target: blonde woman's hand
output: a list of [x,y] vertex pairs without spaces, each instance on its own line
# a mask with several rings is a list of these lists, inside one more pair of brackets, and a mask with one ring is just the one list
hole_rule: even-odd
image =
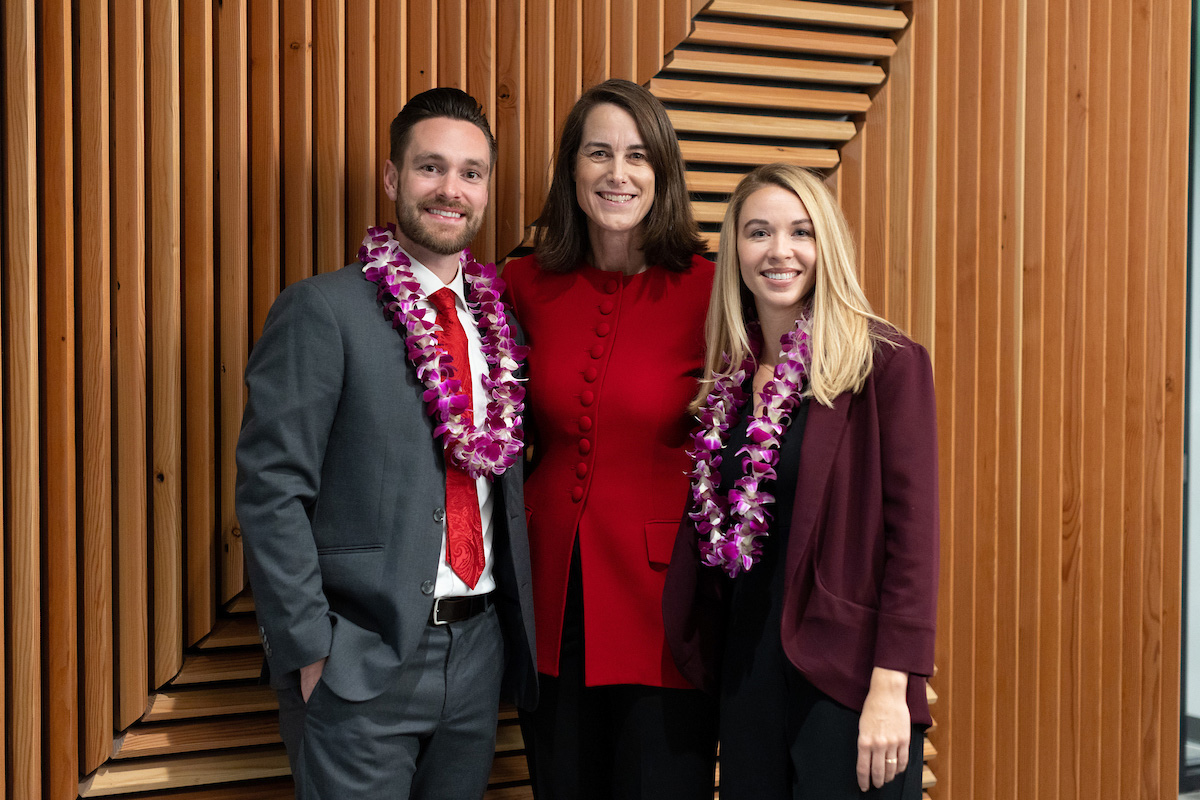
[[907,768],[911,729],[911,722],[906,700],[908,673],[876,667],[873,671],[869,691],[860,717],[856,771],[859,787],[864,792],[873,786],[877,788],[892,780]]

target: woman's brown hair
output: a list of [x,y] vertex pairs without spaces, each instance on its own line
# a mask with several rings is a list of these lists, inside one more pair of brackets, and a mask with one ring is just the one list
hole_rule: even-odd
[[648,265],[660,265],[675,272],[690,268],[692,256],[705,250],[692,210],[686,187],[685,168],[674,129],[661,102],[640,85],[626,80],[611,79],[589,89],[578,100],[564,122],[555,156],[551,185],[541,213],[536,221],[535,250],[540,268],[554,272],[568,272],[578,267],[588,255],[589,246],[585,214],[577,203],[574,170],[588,113],[596,106],[608,103],[625,110],[635,121],[655,177],[655,198],[642,224],[643,251]]

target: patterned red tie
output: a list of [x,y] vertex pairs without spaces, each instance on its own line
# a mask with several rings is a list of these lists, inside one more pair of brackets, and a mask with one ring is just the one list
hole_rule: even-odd
[[[453,463],[448,450],[445,452],[446,474],[446,543],[447,561],[453,571],[471,588],[475,587],[483,571],[485,560],[480,513],[475,479]],[[437,323],[442,329],[438,336],[440,347],[452,358],[455,371],[453,376],[461,382],[460,393],[467,398],[467,407],[462,413],[469,425],[473,417],[472,392],[472,375],[469,362],[467,338],[457,314],[453,292],[448,288],[442,288],[429,297],[437,312]]]

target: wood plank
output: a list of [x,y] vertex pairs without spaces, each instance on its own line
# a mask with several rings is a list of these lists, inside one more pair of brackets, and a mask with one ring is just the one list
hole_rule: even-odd
[[113,159],[119,166],[112,177],[113,219],[114,319],[115,491],[117,583],[117,615],[116,623],[118,671],[116,725],[121,730],[136,720],[145,709],[149,688],[147,515],[146,346],[145,292],[146,288],[144,17],[142,0],[114,4],[111,26],[113,53]]
[[[69,0],[53,0],[41,4],[40,72],[43,84],[43,107],[39,133],[42,158],[43,201],[38,248],[41,262],[58,266],[43,277],[39,299],[42,333],[39,349],[43,363],[42,408],[44,523],[50,534],[44,539],[45,653],[45,797],[49,800],[75,800],[80,750],[78,648],[79,644],[76,441],[75,293],[67,289],[74,284],[75,253],[73,240],[57,233],[74,227],[74,159],[72,47],[72,12]],[[1,260],[7,263],[7,247],[0,243]],[[6,727],[0,711],[0,730]]]
[[251,246],[250,302],[251,306],[250,331],[253,342],[260,335],[269,309],[280,291],[282,222],[281,215],[281,138],[280,99],[281,83],[280,24],[278,3],[250,3],[248,8],[249,84],[248,113],[250,156],[253,167],[249,174],[249,201],[253,223]]
[[247,33],[246,7],[243,0],[223,0],[218,11],[219,70],[218,99],[220,106],[219,146],[220,202],[219,234],[220,350],[221,367],[219,377],[220,427],[219,474],[221,524],[220,576],[218,601],[224,602],[245,588],[244,565],[240,531],[234,510],[234,490],[236,474],[234,455],[245,399],[244,375],[248,348],[248,242]]
[[489,779],[489,784],[508,783],[529,780],[528,762],[524,754],[508,755],[497,754],[493,761]]
[[510,753],[518,751],[524,751],[525,747],[519,724],[499,723],[497,730],[497,734],[496,753]]
[[579,20],[581,32],[586,31],[586,35],[581,37],[582,71],[582,91],[612,76],[611,56],[612,56],[611,0],[584,0],[581,5]]
[[661,70],[664,59],[664,37],[665,15],[664,8],[665,0],[639,0],[638,7],[637,31],[636,70],[635,82],[643,85]]
[[678,49],[669,55],[663,69],[667,74],[690,73],[750,78],[759,78],[845,85],[872,86],[882,83],[885,77],[883,69],[877,65],[832,61],[811,60],[787,57],[726,52],[715,52]]
[[[377,140],[377,106],[376,17],[373,0],[347,0],[347,28],[354,33],[347,39],[347,62],[355,78],[348,82],[346,91],[347,127],[347,152],[346,175],[347,211],[346,251],[351,259],[356,257],[356,249],[369,226],[375,225],[378,219],[375,196],[379,172],[387,150],[387,136]],[[387,117],[386,112],[380,112],[378,117]]]
[[467,85],[469,50],[461,45],[468,25],[467,0],[436,0],[437,10],[436,50],[437,64],[437,86],[458,88],[465,90]]
[[230,614],[237,614],[252,613],[255,609],[254,598],[251,590],[248,588],[224,604],[224,610]]
[[[609,16],[608,39],[608,78],[618,78],[637,82],[637,58],[638,12],[639,4],[638,0],[606,0]],[[589,37],[592,32],[589,28],[586,33]]]
[[327,272],[342,268],[351,258],[346,238],[346,55],[345,0],[317,0],[315,16],[316,74],[315,123],[316,219],[321,221],[316,227],[316,246],[314,255],[318,271]]
[[270,714],[256,717],[177,723],[166,723],[135,726],[120,736],[114,744],[113,759],[141,758],[238,747],[247,747],[280,743],[278,715]]
[[496,93],[496,112],[493,124],[499,150],[493,186],[492,204],[496,209],[496,244],[492,259],[505,256],[520,244],[524,232],[526,136],[525,132],[526,98],[525,86],[526,16],[525,0],[509,0],[503,14],[498,15],[496,38],[497,61],[495,77]]
[[257,624],[253,616],[241,616],[233,618],[221,617],[214,626],[210,634],[200,641],[196,646],[201,649],[206,649],[257,645],[261,643]]
[[692,193],[709,193],[730,194],[746,172],[711,172],[695,170],[688,170],[686,176],[688,191]]
[[525,161],[525,171],[523,176],[524,206],[521,212],[522,236],[524,229],[539,215],[549,184],[555,139],[554,116],[554,88],[556,80],[554,50],[557,38],[554,0],[526,0],[526,30],[524,100],[525,120],[523,152]]
[[39,425],[38,280],[37,137],[36,44],[37,10],[32,0],[6,3],[3,23],[5,34],[5,210],[6,218],[3,329],[4,420],[2,439],[4,453],[2,526],[7,553],[3,563],[8,601],[5,610],[6,632],[4,681],[7,704],[4,732],[6,760],[5,779],[14,796],[36,797],[42,794],[41,653],[40,501],[38,479],[40,467]]
[[752,145],[735,143],[684,140],[679,141],[684,160],[690,163],[725,164],[752,167],[776,161],[820,169],[832,168],[838,164],[838,151],[833,149],[797,147],[778,145]]
[[148,723],[275,711],[278,707],[275,691],[268,686],[256,685],[199,689],[168,689],[152,695],[150,704],[142,718],[142,722]]
[[663,32],[662,51],[665,55],[664,62],[668,59],[671,52],[684,41],[691,32],[692,24],[692,17],[689,2],[663,2]]
[[312,8],[311,0],[305,0],[281,17],[283,43],[280,76],[280,93],[288,102],[281,102],[281,182],[283,227],[281,231],[282,241],[284,284],[289,285],[314,274],[313,147],[313,119]]
[[[479,102],[494,130],[497,110],[497,88],[495,79],[497,66],[497,13],[496,0],[478,0],[469,4],[468,22],[466,43],[468,50],[478,55],[469,62],[467,91]],[[484,222],[470,248],[475,257],[482,262],[494,261],[496,257],[496,202],[490,202],[484,216]],[[494,179],[489,188],[492,196],[496,191]]]
[[182,7],[181,27],[189,32],[181,41],[181,194],[189,200],[182,207],[182,246],[184,353],[185,492],[186,608],[185,643],[193,644],[209,632],[216,618],[216,551],[215,411],[211,400],[215,396],[214,317],[214,178],[212,169],[214,145],[212,0],[199,0]]
[[847,114],[865,113],[872,103],[867,93],[801,89],[772,86],[760,86],[732,83],[720,83],[664,78],[656,78],[650,81],[648,88],[660,101],[691,103],[709,105]]
[[152,687],[166,683],[181,668],[183,647],[182,486],[182,421],[181,204],[180,84],[179,9],[175,4],[153,2],[147,14],[148,92],[148,211],[150,220],[148,262],[152,409],[151,454],[153,474],[151,548],[153,563],[153,630]]
[[[375,215],[373,224],[381,224],[394,219],[393,204],[387,198],[381,178],[381,171],[383,159],[390,159],[390,123],[408,98],[406,48],[391,46],[392,42],[408,42],[408,0],[399,0],[391,3],[383,3],[376,8],[378,29],[376,59],[378,70],[376,101],[379,112],[376,119],[377,137],[380,152],[377,163],[372,165],[372,180],[376,193]],[[365,235],[364,230],[357,235]]]
[[437,33],[435,27],[437,16],[437,0],[408,0],[407,35],[404,40],[407,51],[408,92],[405,96],[404,100],[438,85],[437,64]]
[[557,134],[570,110],[582,92],[583,70],[583,15],[582,0],[554,0],[555,15],[554,56],[554,88],[553,129]]
[[531,787],[527,785],[525,786],[506,787],[490,789],[485,792],[483,800],[533,800],[533,796]]
[[194,789],[169,790],[164,792],[139,793],[136,800],[294,800],[295,794],[294,784],[290,776],[285,778],[258,780],[251,782],[233,783]]
[[81,448],[79,465],[82,518],[81,605],[83,612],[83,746],[81,767],[84,772],[92,771],[109,756],[113,727],[112,529],[111,356],[110,331],[110,161],[109,144],[108,20],[106,3],[81,4],[77,18],[78,62],[88,67],[77,72],[79,105],[78,173],[79,199],[75,229],[90,232],[79,240],[79,311],[81,323],[77,331],[81,370],[79,387]]
[[714,0],[704,8],[705,15],[759,20],[766,22],[782,22],[834,27],[842,27],[884,31],[899,31],[905,28],[908,20],[904,12],[897,9],[878,9],[861,6],[821,2],[806,2],[802,0]]
[[691,205],[697,222],[704,223],[720,224],[724,218],[728,202],[692,201]]
[[150,763],[136,761],[110,762],[79,784],[79,795],[85,798],[116,795],[134,792],[184,788],[208,784],[281,777],[289,774],[287,758],[281,747],[257,751],[239,751],[209,755],[189,755],[158,759]]
[[856,132],[855,123],[842,121],[814,119],[799,117],[773,117],[745,114],[691,111],[668,108],[668,115],[675,129],[682,133],[712,133],[718,131],[727,136],[767,137],[793,140],[806,139],[825,141],[844,142],[850,140]]
[[695,20],[693,33],[688,40],[689,44],[695,44],[797,53],[806,53],[867,59],[888,58],[895,52],[895,43],[887,37],[778,28],[701,20]]
[[223,681],[256,680],[261,674],[264,660],[261,650],[257,648],[243,650],[221,651],[202,653],[189,653],[184,659],[183,666],[170,683],[175,686]]

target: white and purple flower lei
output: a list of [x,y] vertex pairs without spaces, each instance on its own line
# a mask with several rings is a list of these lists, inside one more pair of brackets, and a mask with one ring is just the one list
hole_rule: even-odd
[[758,487],[761,481],[777,479],[775,468],[779,458],[780,437],[791,422],[790,413],[799,401],[811,360],[807,319],[801,319],[780,339],[781,353],[772,378],[762,389],[763,406],[761,412],[750,419],[747,431],[749,442],[734,455],[746,454],[742,461],[743,474],[725,498],[719,492],[721,452],[727,440],[727,435],[748,395],[742,387],[755,362],[753,357],[746,359],[735,371],[725,355],[726,374],[718,375],[699,415],[701,427],[693,436],[693,448],[687,452],[694,461],[691,473],[692,507],[688,516],[696,523],[702,560],[705,565],[723,567],[732,578],[749,569],[761,558],[762,543],[758,540],[767,533],[771,518],[767,505],[774,502],[774,496]]
[[468,401],[458,393],[461,381],[454,377],[453,359],[438,347],[436,315],[418,304],[425,296],[410,269],[411,262],[394,237],[394,225],[384,228],[370,227],[359,252],[365,278],[378,284],[378,296],[393,327],[403,335],[408,355],[426,389],[422,397],[435,421],[434,437],[441,437],[452,461],[474,478],[500,475],[520,458],[523,445],[521,418],[525,391],[515,374],[528,349],[514,343],[500,297],[504,287],[494,265],[476,262],[465,249],[459,260],[468,290],[468,307],[477,319],[483,351],[489,370],[481,379],[488,398],[484,423],[469,424],[462,416]]

